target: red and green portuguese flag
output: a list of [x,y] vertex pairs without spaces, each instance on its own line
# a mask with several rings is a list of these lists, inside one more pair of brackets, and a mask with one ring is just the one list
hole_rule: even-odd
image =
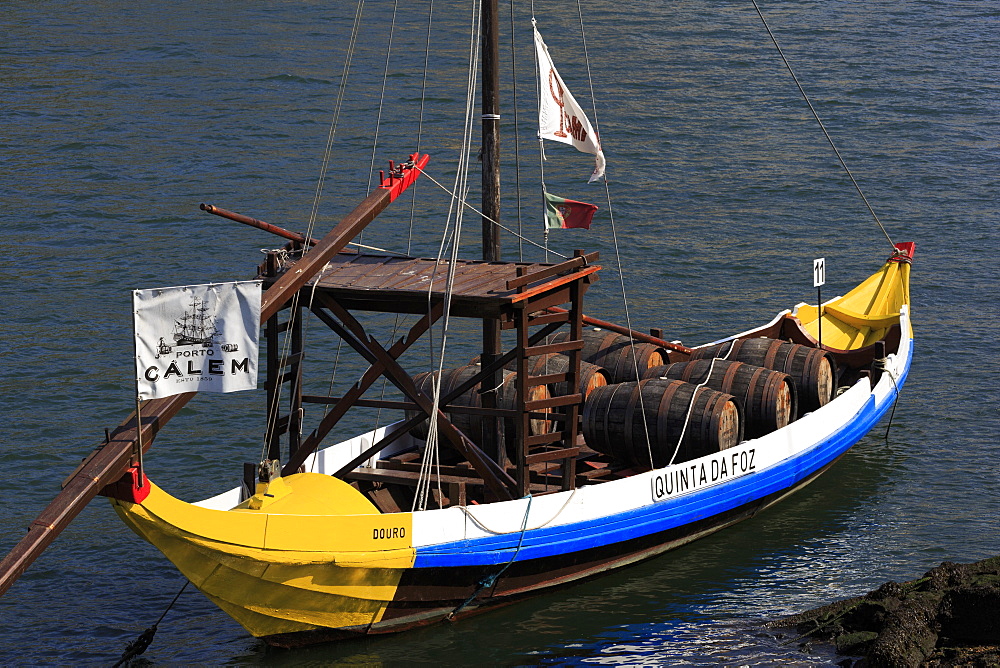
[[561,229],[578,228],[589,229],[594,213],[598,210],[598,206],[556,196],[545,192],[546,204],[546,226],[550,229]]

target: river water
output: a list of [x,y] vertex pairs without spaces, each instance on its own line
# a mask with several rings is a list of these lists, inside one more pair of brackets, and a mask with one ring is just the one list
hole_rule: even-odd
[[[921,0],[766,0],[761,7],[826,126],[894,241],[916,241],[912,291],[917,354],[887,437],[885,421],[813,485],[751,521],[630,569],[465,621],[395,636],[289,652],[266,649],[197,593],[186,591],[166,617],[144,659],[155,664],[492,664],[825,665],[837,659],[823,646],[808,648],[760,628],[761,621],[874,589],[885,580],[914,578],[943,560],[969,561],[1000,553],[1000,429],[996,364],[998,179],[1000,163],[1000,7],[988,2]],[[262,248],[279,246],[277,238],[199,212],[203,200],[301,231],[309,218],[344,69],[356,7],[348,3],[7,2],[0,16],[0,249],[0,323],[0,467],[6,473],[0,522],[0,553],[11,549],[72,468],[131,409],[130,289],[251,278]],[[586,3],[584,26],[631,320],[637,328],[664,327],[669,336],[694,345],[754,326],[797,302],[813,299],[812,258],[827,258],[826,298],[844,291],[879,266],[890,249],[808,112],[750,4],[699,0]],[[423,125],[419,125],[427,4],[421,1],[400,7],[382,95],[392,3],[365,5],[317,219],[320,234],[367,193],[376,123],[378,167],[419,147],[432,155],[429,175],[451,185],[459,148],[471,13],[465,2],[435,5]],[[183,582],[171,565],[122,525],[100,498],[90,505],[0,601],[0,655],[4,664],[110,665],[138,633],[157,620]],[[232,486],[260,448],[263,399],[262,391],[197,399],[161,434],[146,460],[150,476],[179,497],[195,500]],[[551,248],[601,250],[604,278],[588,294],[588,313],[624,321],[610,215],[602,186],[586,186],[591,158],[553,144],[544,169],[550,192],[601,205],[592,231],[553,231]],[[533,137],[529,6],[515,6],[519,146],[522,207],[505,203],[504,222],[538,243],[538,152]],[[428,205],[396,204],[366,230],[365,243],[425,255],[436,253],[446,196],[429,182],[418,190]],[[535,12],[562,75],[587,109],[591,98],[576,6],[537,2]],[[514,137],[506,136],[504,193],[515,195]],[[471,218],[462,239],[470,257],[477,253],[478,220]],[[504,131],[515,127],[514,96],[504,92]],[[509,40],[502,49],[506,83],[511,81]],[[506,258],[518,256],[517,240],[504,235]],[[509,5],[502,6],[505,41],[509,39]],[[541,259],[541,251],[525,244],[524,258]],[[346,429],[371,427],[368,413]],[[357,371],[345,360],[342,382]]]

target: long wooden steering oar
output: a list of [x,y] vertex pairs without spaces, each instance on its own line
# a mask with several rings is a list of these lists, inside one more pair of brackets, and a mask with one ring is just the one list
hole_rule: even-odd
[[[27,534],[0,563],[0,597],[4,594],[17,579],[57,536],[105,486],[118,482],[129,471],[138,442],[146,451],[158,432],[196,393],[190,392],[159,399],[152,399],[142,406],[141,437],[137,430],[135,412],[127,418],[107,436],[106,440],[63,482],[62,490],[29,526]],[[285,272],[262,296],[261,324],[274,315],[317,273],[418,177],[430,156],[413,154],[409,161],[390,169],[390,173],[372,193],[294,265],[294,271]]]

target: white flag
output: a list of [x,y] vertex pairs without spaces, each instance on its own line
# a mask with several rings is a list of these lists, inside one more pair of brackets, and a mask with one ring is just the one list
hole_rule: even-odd
[[562,80],[555,68],[549,55],[548,50],[539,33],[535,27],[534,36],[539,68],[540,93],[539,108],[539,137],[572,145],[582,152],[590,153],[596,156],[595,170],[588,181],[593,182],[601,178],[605,171],[605,158],[598,138],[586,115]]
[[215,284],[175,287],[133,291],[137,390],[140,399],[154,399],[192,391],[230,392],[257,388],[258,335],[260,326],[261,281],[244,281]]

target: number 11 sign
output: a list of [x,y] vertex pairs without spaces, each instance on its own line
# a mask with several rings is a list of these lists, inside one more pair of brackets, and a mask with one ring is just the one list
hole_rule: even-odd
[[814,260],[813,270],[814,274],[814,287],[820,288],[819,287],[825,284],[825,258],[819,258]]
[[817,301],[818,317],[817,321],[818,333],[818,340],[819,346],[822,350],[822,310],[821,287],[825,282],[825,258],[818,258],[814,260],[813,268],[814,278],[814,286],[817,290]]

